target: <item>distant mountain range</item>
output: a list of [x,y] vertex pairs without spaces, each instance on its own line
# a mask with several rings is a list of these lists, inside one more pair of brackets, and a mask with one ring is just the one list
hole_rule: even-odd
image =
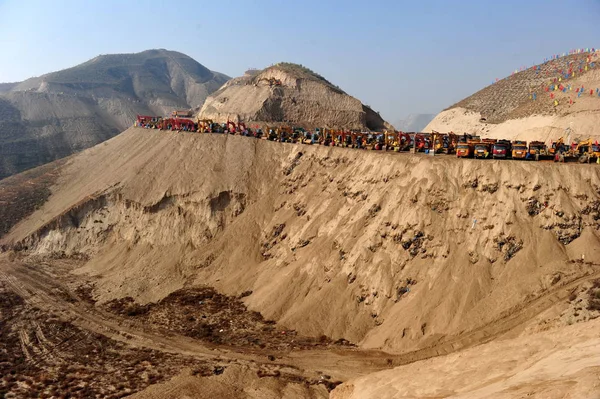
[[165,115],[176,109],[199,109],[210,94],[220,88],[230,78],[223,74],[211,71],[187,55],[161,49],[132,54],[101,55],[75,67],[14,83],[0,83],[0,179],[13,174],[71,154],[94,145],[118,134],[132,124],[137,114]]
[[420,132],[435,118],[436,114],[411,114],[404,119],[400,120],[394,123],[394,127],[398,130],[406,132]]

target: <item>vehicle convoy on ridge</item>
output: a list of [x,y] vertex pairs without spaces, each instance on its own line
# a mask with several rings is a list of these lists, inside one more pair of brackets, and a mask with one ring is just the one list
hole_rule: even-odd
[[312,132],[302,127],[295,127],[287,125],[247,127],[243,122],[216,123],[209,119],[192,119],[192,111],[184,111],[176,110],[168,117],[138,115],[134,126],[149,129],[204,133],[215,133],[246,136],[280,142],[324,145],[380,151],[402,152],[407,151],[434,154],[455,154],[459,158],[533,160],[552,159],[556,162],[573,162],[577,161],[581,163],[600,162],[600,145],[590,139],[584,140],[567,145],[562,137],[548,147],[544,142],[500,139],[484,138],[475,135],[435,132],[429,133],[393,131],[377,132],[322,128],[316,128]]

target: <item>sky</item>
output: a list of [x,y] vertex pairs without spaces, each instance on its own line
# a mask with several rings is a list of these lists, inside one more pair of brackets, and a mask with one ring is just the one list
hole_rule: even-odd
[[281,61],[300,63],[315,71],[381,113],[384,118],[392,123],[412,113],[437,113],[523,65],[528,66],[542,62],[547,56],[580,47],[600,47],[600,0],[559,1],[555,0],[372,0],[368,1],[308,0],[180,0],[176,1],[156,0],[139,1],[131,0],[0,0],[0,82],[13,82],[70,67],[102,54],[139,52],[147,49],[162,48],[185,53],[210,69],[235,77],[250,68],[262,68]]

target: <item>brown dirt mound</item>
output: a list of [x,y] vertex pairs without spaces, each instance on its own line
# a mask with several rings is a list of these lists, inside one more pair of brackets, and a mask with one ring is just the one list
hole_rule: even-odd
[[231,121],[267,125],[282,123],[309,128],[316,127],[381,130],[391,127],[379,114],[344,92],[321,76],[306,68],[296,64],[280,63],[263,70],[233,79],[208,98],[200,112],[200,118],[221,122]]
[[168,330],[187,336],[216,344],[240,347],[283,350],[323,347],[331,346],[334,342],[326,337],[312,338],[300,336],[296,331],[279,326],[274,321],[264,320],[260,313],[248,310],[240,299],[251,294],[251,292],[242,293],[239,298],[232,297],[220,294],[210,287],[180,289],[156,303],[142,305],[135,302],[133,298],[128,297],[108,302],[103,306],[110,311],[142,322],[160,326]]

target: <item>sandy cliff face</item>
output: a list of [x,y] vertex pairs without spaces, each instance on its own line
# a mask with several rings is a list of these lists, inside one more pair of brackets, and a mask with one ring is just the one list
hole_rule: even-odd
[[[449,348],[469,345],[479,340],[452,341],[470,330],[492,337],[523,322],[531,316],[522,305],[594,270],[590,262],[599,262],[598,215],[600,172],[592,165],[562,165],[521,162],[458,160],[453,157],[428,157],[276,143],[236,136],[175,133],[132,129],[71,159],[64,167],[48,201],[30,217],[18,225],[1,241],[36,254],[86,255],[90,259],[82,271],[98,277],[96,296],[102,301],[131,295],[143,302],[155,301],[190,283],[210,284],[229,294],[253,291],[245,300],[251,308],[305,334],[344,337],[365,347],[379,347],[393,351],[423,348],[449,341]],[[509,313],[520,317],[495,324]],[[544,308],[563,298],[557,294]]]
[[[239,122],[288,123],[311,127],[315,126],[335,128],[381,130],[389,126],[376,112],[364,105],[357,99],[348,95],[321,77],[294,64],[278,64],[265,70],[234,79],[208,98],[201,110],[200,117],[220,122],[234,121]],[[271,84],[277,80],[281,85]]]

